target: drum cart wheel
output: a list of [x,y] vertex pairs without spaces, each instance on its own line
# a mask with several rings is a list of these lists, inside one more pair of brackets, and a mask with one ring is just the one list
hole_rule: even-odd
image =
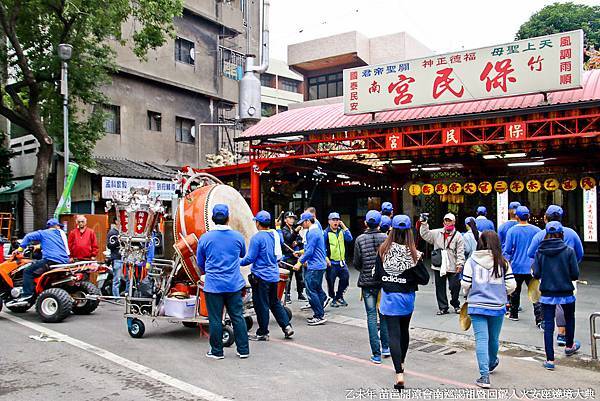
[[254,324],[252,317],[253,316],[245,316],[244,319],[246,323],[247,329],[249,331],[251,330]]
[[129,335],[133,338],[142,338],[145,332],[145,327],[144,323],[140,320],[135,318],[128,318],[127,321],[127,327]]
[[234,332],[232,327],[228,325],[223,325],[222,338],[222,342],[224,347],[229,347],[234,344],[235,341]]

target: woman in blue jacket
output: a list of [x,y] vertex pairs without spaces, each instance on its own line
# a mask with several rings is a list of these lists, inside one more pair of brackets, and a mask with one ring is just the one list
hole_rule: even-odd
[[565,355],[570,356],[576,353],[580,348],[580,341],[574,341],[575,321],[575,299],[573,282],[579,278],[579,270],[575,251],[564,242],[564,230],[561,223],[557,221],[547,222],[545,239],[541,243],[535,255],[533,266],[533,276],[540,280],[541,302],[543,309],[545,327],[544,332],[544,341],[546,356],[546,360],[543,365],[546,369],[551,370],[555,369],[553,335],[555,323],[555,315],[556,305],[561,305],[563,310],[566,323],[566,342]]

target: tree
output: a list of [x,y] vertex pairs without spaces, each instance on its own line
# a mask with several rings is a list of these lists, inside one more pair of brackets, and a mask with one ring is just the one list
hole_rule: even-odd
[[[81,165],[90,164],[94,145],[103,134],[104,114],[101,107],[93,107],[106,101],[101,89],[103,85],[110,83],[111,74],[116,72],[115,46],[130,46],[137,57],[143,61],[148,50],[163,45],[169,35],[174,35],[173,19],[182,13],[182,0],[112,0],[108,1],[88,0],[1,0],[0,5],[0,37],[5,36],[8,44],[0,49],[0,65],[8,67],[9,84],[3,80],[0,86],[0,114],[31,133],[39,143],[36,168],[32,186],[32,195],[35,228],[41,227],[45,224],[47,205],[46,192],[49,173],[55,145],[62,148],[62,100],[59,89],[61,62],[57,54],[58,44],[67,43],[73,45],[73,54],[69,62],[70,132],[70,152]],[[134,30],[129,41],[122,39],[121,28],[126,21],[134,21]]]
[[520,40],[528,38],[581,29],[585,32],[585,47],[593,46],[594,48],[598,49],[600,45],[600,6],[589,6],[570,3],[556,3],[546,6],[536,13],[532,15],[528,21],[522,24],[516,35],[516,40]]
[[4,132],[0,131],[0,187],[6,186],[10,184],[12,175],[11,172],[10,161],[11,153],[10,149],[6,146],[7,136]]

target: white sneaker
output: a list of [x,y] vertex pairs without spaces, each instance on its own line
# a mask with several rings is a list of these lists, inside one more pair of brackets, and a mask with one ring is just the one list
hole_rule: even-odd
[[311,303],[307,303],[307,304],[301,307],[300,309],[304,311],[307,310],[311,310],[312,308],[310,304]]
[[326,323],[327,321],[327,319],[325,317],[321,318],[314,318],[314,317],[312,318],[307,320],[307,324],[310,326],[322,325]]
[[237,356],[241,359],[245,359],[249,358],[250,355],[248,354],[240,354],[240,353],[236,351]]
[[224,359],[224,355],[220,355],[220,356],[212,354],[212,351],[208,351],[205,356],[208,358],[219,360]]

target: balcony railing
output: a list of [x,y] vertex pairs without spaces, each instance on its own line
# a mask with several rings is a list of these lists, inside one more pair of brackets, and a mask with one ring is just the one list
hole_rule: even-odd
[[242,77],[245,60],[245,55],[241,53],[223,46],[219,46],[219,74],[228,78],[235,80],[240,80]]

